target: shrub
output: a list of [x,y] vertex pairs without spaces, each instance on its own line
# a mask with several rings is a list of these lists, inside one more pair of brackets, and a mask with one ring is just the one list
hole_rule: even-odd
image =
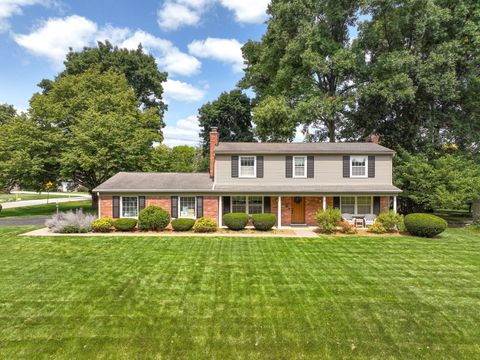
[[411,234],[416,236],[429,237],[433,237],[443,232],[448,226],[447,222],[443,219],[437,216],[430,214],[418,213],[414,213],[406,216],[404,221],[407,231]]
[[384,213],[379,214],[377,217],[376,221],[379,221],[381,225],[385,228],[385,230],[389,232],[397,230],[402,225],[403,221],[403,215],[395,214],[396,213],[392,210],[389,211]]
[[108,218],[106,217],[104,218],[99,218],[92,222],[92,229],[94,232],[98,232],[103,233],[109,232],[112,230],[113,224],[114,222],[112,218]]
[[404,221],[404,216],[402,215],[398,215],[399,217],[399,219],[397,223],[397,227],[398,231],[403,232],[407,231],[406,230],[405,224]]
[[1,212],[3,207],[2,206],[0,203],[0,212]]
[[85,233],[90,231],[92,224],[96,219],[95,215],[84,214],[81,209],[74,211],[62,212],[53,215],[51,219],[47,220],[45,224],[52,232],[59,233]]
[[209,218],[201,218],[199,219],[198,219],[193,227],[194,232],[203,233],[213,232],[217,231],[218,226],[216,222],[213,220]]
[[374,224],[368,227],[367,231],[373,233],[378,234],[382,234],[388,232],[380,221],[376,220]]
[[245,228],[248,222],[249,218],[248,214],[244,213],[228,213],[223,216],[223,223],[231,230],[241,230]]
[[342,219],[342,217],[340,209],[330,208],[324,210],[319,210],[315,215],[316,222],[318,227],[323,231],[330,233],[335,231],[339,223]]
[[344,220],[341,220],[339,224],[341,228],[343,233],[348,234],[355,234],[357,233],[357,229],[352,225],[348,222]]
[[195,223],[195,219],[189,218],[177,218],[172,221],[172,226],[175,231],[186,231],[191,230]]
[[116,219],[113,224],[116,230],[119,231],[133,231],[135,228],[137,224],[137,220],[133,218],[123,218],[119,219]]
[[256,230],[265,231],[271,230],[271,228],[275,225],[276,221],[276,217],[274,214],[266,213],[264,214],[256,214],[252,215],[252,221],[254,226]]
[[160,207],[151,205],[140,211],[139,215],[138,224],[139,229],[143,231],[159,231],[163,230],[167,227],[170,222],[170,216],[167,211]]

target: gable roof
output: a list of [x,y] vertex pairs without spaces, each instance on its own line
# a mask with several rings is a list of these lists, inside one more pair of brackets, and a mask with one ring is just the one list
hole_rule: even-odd
[[208,173],[172,173],[150,172],[119,172],[92,190],[95,192],[174,192],[178,193],[187,192],[208,192],[212,191],[213,182]]
[[351,142],[331,143],[327,142],[311,143],[270,143],[226,142],[220,142],[215,148],[215,154],[395,154],[395,151],[375,143],[367,142]]

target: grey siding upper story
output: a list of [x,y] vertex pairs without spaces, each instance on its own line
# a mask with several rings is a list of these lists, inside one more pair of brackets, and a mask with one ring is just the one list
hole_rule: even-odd
[[[232,177],[231,159],[231,155],[216,154],[215,159],[215,185],[281,185],[298,185],[301,192],[301,186],[320,185],[392,185],[392,162],[393,154],[375,154],[375,177],[355,178],[349,178],[343,177],[343,155],[365,155],[360,153],[355,154],[324,154],[314,155],[314,174],[313,178],[290,178],[286,177],[286,155],[263,155],[263,178],[252,178]],[[299,153],[294,155],[302,156],[303,154]]]

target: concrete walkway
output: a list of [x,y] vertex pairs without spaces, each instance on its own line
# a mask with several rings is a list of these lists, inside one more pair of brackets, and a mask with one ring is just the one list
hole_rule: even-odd
[[129,237],[133,236],[148,237],[278,237],[301,238],[317,238],[318,234],[313,231],[314,228],[303,227],[301,228],[297,227],[287,228],[286,227],[279,230],[275,230],[272,232],[257,232],[253,233],[229,232],[201,233],[164,231],[165,232],[132,232],[94,233],[72,234],[60,234],[51,232],[48,228],[44,228],[21,234],[23,236],[78,236],[83,237],[87,236],[112,237]]
[[20,217],[4,218],[0,218],[0,227],[5,226],[44,226],[47,219],[51,218],[51,216],[47,217]]
[[[47,204],[47,199],[40,199],[38,200],[25,200],[10,202],[1,203],[3,209],[23,207],[30,206]],[[67,202],[80,201],[89,200],[91,196],[74,196],[76,197],[62,198],[52,198],[48,199],[48,204],[55,204],[56,202],[63,203]]]

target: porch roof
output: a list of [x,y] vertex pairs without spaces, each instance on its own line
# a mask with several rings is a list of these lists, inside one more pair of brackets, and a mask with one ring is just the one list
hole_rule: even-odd
[[403,192],[400,189],[392,185],[311,185],[303,186],[294,185],[274,184],[262,186],[262,185],[216,185],[214,187],[214,193],[235,193],[276,194],[321,194],[325,195],[350,194],[390,194],[394,195]]

